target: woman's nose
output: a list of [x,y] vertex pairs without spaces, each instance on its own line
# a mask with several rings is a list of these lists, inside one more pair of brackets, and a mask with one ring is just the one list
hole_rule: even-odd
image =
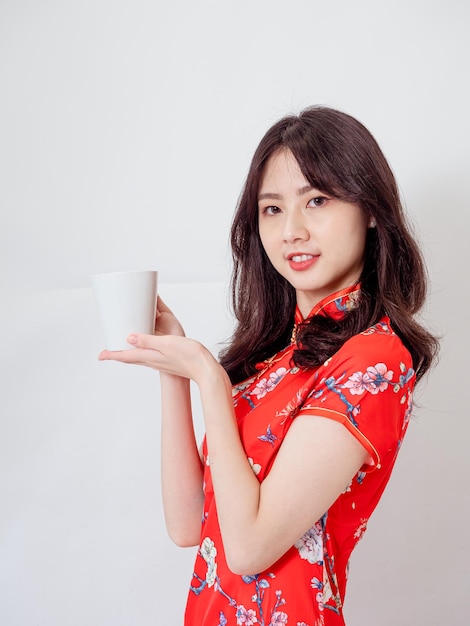
[[283,234],[283,238],[285,242],[291,243],[295,241],[306,240],[310,237],[309,232],[301,215],[296,213],[292,213],[287,216],[285,220]]

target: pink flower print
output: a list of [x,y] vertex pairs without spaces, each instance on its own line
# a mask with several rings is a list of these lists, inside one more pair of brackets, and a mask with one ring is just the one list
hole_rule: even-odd
[[365,376],[362,372],[358,371],[348,378],[348,380],[341,387],[349,389],[352,395],[361,395],[367,388],[367,384],[370,382],[366,374]]
[[374,366],[369,366],[365,375],[364,378],[368,377],[368,382],[366,387],[369,392],[375,395],[386,390],[393,377],[393,370],[387,370],[387,366],[383,363],[378,363]]
[[271,383],[270,383],[269,379],[265,378],[260,380],[252,392],[253,395],[256,395],[257,399],[261,399],[262,398],[270,391],[270,387],[272,387]]
[[284,377],[288,370],[284,367],[276,369],[276,372],[272,372],[269,377],[261,379],[257,384],[252,393],[254,395],[259,399],[263,398],[267,393],[273,390],[280,380]]
[[322,591],[318,591],[316,595],[316,600],[319,610],[322,611],[324,610],[324,595]]
[[286,624],[287,624],[288,616],[285,612],[279,611],[275,611],[272,616],[271,619],[269,626],[282,626]]
[[405,430],[410,420],[412,411],[413,409],[413,399],[412,392],[408,389],[407,396],[407,405],[404,417],[403,428],[403,430]]
[[246,609],[243,605],[239,605],[236,612],[237,622],[237,626],[243,625],[248,626],[252,626],[258,622],[255,611],[252,609]]
[[393,370],[387,370],[387,366],[383,363],[378,363],[374,366],[369,366],[364,374],[360,371],[353,373],[342,386],[342,388],[346,388],[350,390],[351,395],[361,395],[365,390],[375,395],[386,390],[393,376]]

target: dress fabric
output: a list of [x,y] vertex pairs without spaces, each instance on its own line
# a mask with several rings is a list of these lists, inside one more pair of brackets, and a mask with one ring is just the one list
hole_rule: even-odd
[[[345,624],[342,611],[351,552],[364,533],[369,517],[376,506],[387,483],[410,418],[415,377],[410,354],[391,327],[387,316],[378,323],[347,341],[334,355],[318,368],[307,370],[296,368],[291,361],[294,343],[259,365],[256,375],[233,387],[233,398],[240,435],[249,462],[260,483],[267,476],[293,419],[300,414],[311,414],[340,422],[359,440],[369,453],[369,459],[326,513],[275,563],[265,571],[243,576],[233,574],[227,567],[216,510],[206,445],[203,450],[205,465],[205,497],[200,546],[197,554],[186,607],[185,626],[339,626]],[[338,318],[355,305],[359,292],[357,286],[336,293],[318,304],[309,316],[318,314]],[[296,323],[304,321],[297,308]],[[282,493],[278,504],[282,508]]]

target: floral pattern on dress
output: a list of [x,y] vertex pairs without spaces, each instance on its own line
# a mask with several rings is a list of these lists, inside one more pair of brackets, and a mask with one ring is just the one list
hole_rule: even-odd
[[294,545],[297,549],[301,558],[306,560],[310,563],[314,563],[323,564],[324,553],[323,548],[323,531],[321,522],[319,521],[302,536]]
[[248,461],[255,475],[258,475],[262,468],[260,464],[254,462],[254,460],[250,457],[248,457]]
[[255,395],[258,400],[264,397],[267,393],[272,392],[286,374],[288,370],[284,367],[282,367],[273,372],[266,377],[259,380],[255,387],[251,393],[253,395]]
[[393,377],[393,370],[387,370],[387,366],[383,363],[378,363],[374,366],[369,366],[365,373],[360,372],[356,372],[348,378],[348,381],[343,384],[341,387],[349,389],[352,395],[360,395],[367,391],[373,394],[385,391]]
[[288,617],[286,613],[282,611],[278,611],[274,612],[270,622],[269,626],[282,626],[286,624],[287,624]]
[[256,612],[252,609],[246,609],[243,605],[239,605],[236,612],[237,622],[237,626],[239,625],[252,626],[259,622],[256,616]]
[[[302,414],[322,416],[345,424],[361,443],[369,446],[373,465],[361,468],[324,515],[267,571],[240,576],[232,574],[227,565],[217,515],[206,442],[203,447],[205,495],[202,532],[189,593],[184,626],[344,626],[342,611],[350,554],[366,530],[368,520],[386,484],[408,425],[413,407],[412,394],[415,378],[410,355],[392,329],[388,318],[384,317],[377,324],[351,339],[336,353],[315,370],[300,369],[292,366],[293,344],[259,364],[255,375],[233,387],[233,401],[241,439],[249,465],[261,483],[267,476],[293,420]],[[343,290],[342,295],[331,297],[316,307],[315,314],[328,314],[337,319],[354,303],[358,291]],[[297,310],[295,324],[304,322]]]
[[206,580],[208,587],[213,587],[216,577],[217,567],[215,560],[217,554],[217,550],[214,543],[210,538],[206,537],[203,542],[200,549],[200,553],[202,557],[207,563],[207,569]]

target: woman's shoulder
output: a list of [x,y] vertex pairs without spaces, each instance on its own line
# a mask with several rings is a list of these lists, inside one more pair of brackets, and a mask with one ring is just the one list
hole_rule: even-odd
[[395,343],[398,345],[403,345],[402,341],[395,331],[389,317],[384,315],[378,322],[370,326],[363,331],[352,336],[344,345],[348,344],[355,345],[359,343],[374,344],[390,343]]
[[371,326],[347,340],[335,354],[330,359],[339,362],[340,361],[356,362],[359,364],[365,364],[373,361],[378,362],[386,361],[403,363],[407,368],[411,367],[412,359],[410,353],[399,336],[395,331],[388,316],[383,316],[377,323]]

